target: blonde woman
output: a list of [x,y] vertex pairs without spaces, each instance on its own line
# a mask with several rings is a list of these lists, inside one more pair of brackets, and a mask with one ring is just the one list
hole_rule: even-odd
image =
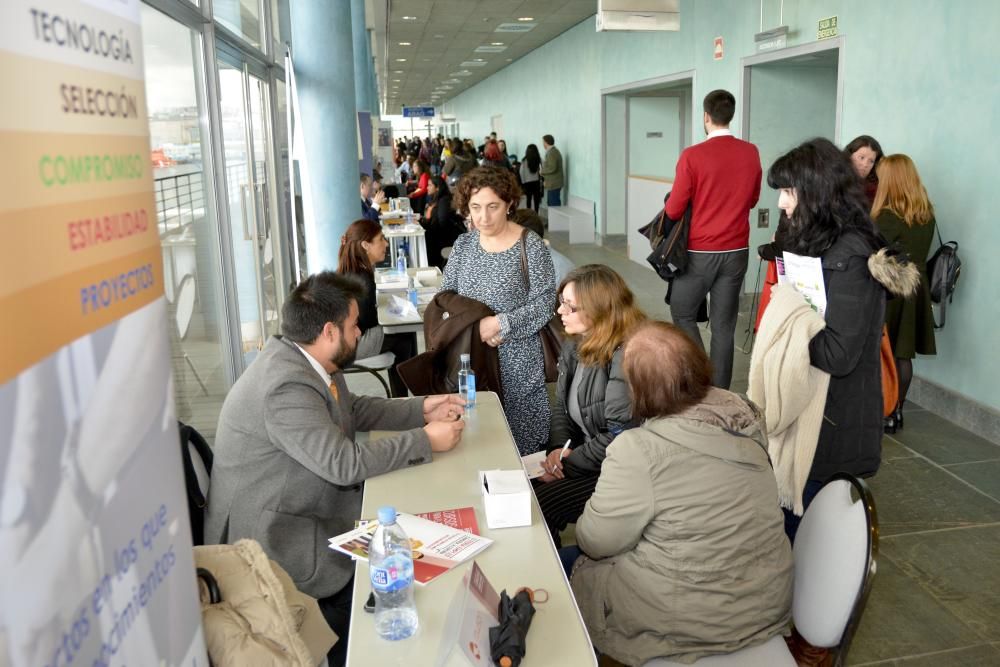
[[[558,547],[560,543],[559,532],[578,519],[595,488],[607,448],[620,432],[632,427],[632,403],[622,372],[622,347],[626,339],[647,317],[636,305],[634,295],[620,276],[606,265],[588,264],[570,271],[558,287],[559,313],[567,336],[559,361],[559,374],[550,430],[549,453],[543,465],[546,472],[539,480],[535,490],[543,515]],[[566,442],[570,443],[570,449],[563,448]]]
[[877,165],[878,187],[873,204],[872,217],[889,244],[898,244],[920,271],[920,286],[915,296],[904,299],[899,297],[887,300],[885,318],[899,376],[899,401],[894,415],[886,419],[885,430],[891,434],[903,426],[902,407],[912,379],[912,360],[916,354],[934,355],[936,351],[928,278],[925,267],[936,229],[933,207],[912,160],[904,154],[894,154],[882,158]]

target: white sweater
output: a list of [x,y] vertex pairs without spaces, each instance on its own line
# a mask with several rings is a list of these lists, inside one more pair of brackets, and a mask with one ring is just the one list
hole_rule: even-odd
[[750,364],[748,397],[761,407],[764,413],[768,439],[768,448],[777,482],[781,507],[791,508],[796,515],[803,515],[802,495],[814,457],[821,428],[830,375],[810,365],[809,342],[826,324],[822,317],[808,305],[803,297],[790,286],[775,285],[772,289],[770,302],[761,321]]

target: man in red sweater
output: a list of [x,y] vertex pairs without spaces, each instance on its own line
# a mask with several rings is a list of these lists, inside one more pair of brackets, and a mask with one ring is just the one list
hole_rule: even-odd
[[674,184],[664,209],[671,220],[679,220],[690,205],[692,212],[688,246],[689,260],[687,271],[673,279],[670,308],[672,321],[687,333],[704,349],[696,319],[699,306],[710,293],[711,350],[709,355],[713,366],[713,385],[729,389],[732,374],[734,335],[742,286],[748,264],[749,232],[749,212],[759,199],[762,171],[758,150],[753,144],[734,137],[728,128],[735,112],[735,97],[726,90],[714,90],[706,96],[703,103],[706,140],[683,151],[677,163]]

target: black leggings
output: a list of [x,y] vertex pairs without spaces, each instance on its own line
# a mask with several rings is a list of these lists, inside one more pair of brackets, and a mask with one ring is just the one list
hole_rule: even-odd
[[392,397],[405,397],[409,394],[407,387],[400,377],[396,368],[398,364],[415,357],[417,349],[417,341],[415,333],[384,334],[381,352],[392,352],[395,356],[395,362],[388,372]]
[[539,211],[542,193],[541,182],[537,180],[523,183],[522,189],[526,197],[526,208],[533,208],[536,213]]
[[912,359],[907,359],[895,358],[897,368],[899,387],[899,399],[897,405],[897,410],[901,410],[913,377],[913,370]]

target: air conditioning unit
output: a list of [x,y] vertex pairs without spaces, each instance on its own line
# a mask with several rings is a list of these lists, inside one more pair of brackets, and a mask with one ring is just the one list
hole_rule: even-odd
[[680,27],[680,0],[598,0],[598,8],[596,26],[597,31],[678,31]]

